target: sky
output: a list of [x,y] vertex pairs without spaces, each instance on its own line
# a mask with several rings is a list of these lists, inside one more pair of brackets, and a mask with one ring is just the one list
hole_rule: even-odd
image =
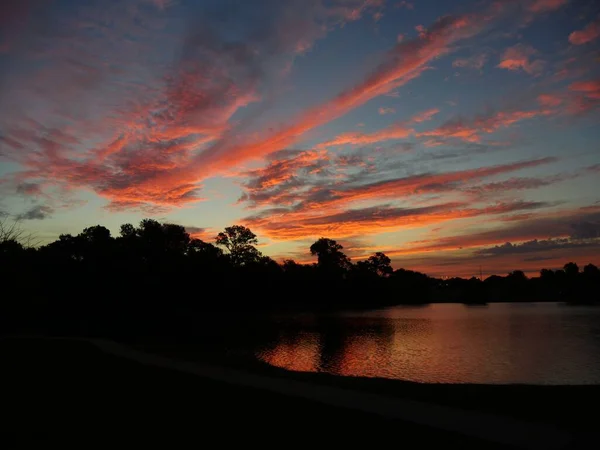
[[209,241],[226,226],[243,223],[259,236],[259,250],[277,260],[313,261],[307,249],[319,236],[337,240],[354,262],[381,250],[391,257],[393,265],[437,276],[505,274],[514,269],[534,274],[541,268],[559,268],[569,261],[600,264],[600,6],[595,0],[254,0],[6,0],[0,3],[0,215],[17,219],[43,243],[96,224],[106,225],[116,236],[122,223],[136,223],[147,217],[182,225],[195,237]]

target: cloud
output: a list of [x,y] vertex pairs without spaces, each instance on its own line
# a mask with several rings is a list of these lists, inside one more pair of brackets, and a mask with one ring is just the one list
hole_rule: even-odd
[[600,208],[595,207],[590,210],[584,209],[564,210],[531,216],[527,216],[524,220],[506,221],[503,227],[483,231],[469,230],[463,234],[443,237],[426,243],[416,242],[403,249],[394,251],[394,255],[413,254],[419,254],[430,252],[455,251],[461,249],[474,249],[509,242],[518,243],[533,240],[562,239],[566,238],[574,240],[591,239],[597,237],[597,227],[600,220]]
[[295,121],[264,137],[254,138],[230,132],[214,144],[194,157],[188,164],[182,165],[173,170],[163,171],[137,185],[140,191],[166,187],[175,184],[196,183],[207,176],[212,175],[234,165],[253,159],[257,159],[287,147],[298,140],[304,133],[343,115],[373,98],[391,91],[413,79],[426,69],[429,61],[450,51],[450,45],[475,34],[483,27],[483,23],[468,17],[444,17],[432,25],[421,38],[397,44],[388,54],[384,61],[361,82],[354,86],[343,91],[331,100],[307,111],[299,116]]
[[515,211],[539,209],[549,206],[543,202],[523,202],[499,203],[480,208],[471,208],[464,204],[452,202],[427,206],[406,208],[387,205],[345,210],[338,213],[315,216],[308,214],[254,215],[243,220],[246,225],[257,230],[275,240],[289,240],[308,239],[320,236],[327,236],[335,238],[363,235],[368,235],[391,231],[421,227],[446,221],[480,216],[504,214]]
[[397,123],[376,132],[370,133],[350,132],[344,133],[331,140],[319,144],[319,148],[326,148],[344,145],[367,145],[390,140],[404,139],[409,137],[413,134],[414,130],[406,127],[403,123]]
[[40,184],[34,183],[21,183],[17,185],[16,189],[16,193],[28,196],[38,196],[42,194],[42,188]]
[[411,118],[410,122],[415,123],[420,123],[425,122],[430,120],[441,111],[437,108],[433,108],[417,114]]
[[459,68],[467,68],[477,70],[481,70],[484,66],[488,60],[488,55],[484,53],[479,53],[481,54],[474,55],[468,58],[459,58],[453,61],[452,66]]
[[19,214],[16,218],[18,220],[43,220],[49,218],[54,211],[54,209],[48,206],[37,205],[23,213]]
[[414,10],[414,3],[409,1],[403,0],[400,1],[396,3],[395,4],[395,8],[404,8],[408,10]]
[[570,0],[534,0],[529,3],[528,9],[533,12],[538,13],[553,11],[567,4]]
[[[278,152],[269,156],[269,164],[262,168],[242,173],[241,177],[247,180],[243,185],[245,192],[240,198],[240,202],[246,202],[252,207],[264,204],[291,205],[298,199],[299,191],[317,182],[330,168],[331,158],[324,150],[293,151],[287,150]],[[353,161],[350,157],[342,157],[336,162],[343,166],[354,164],[362,164],[362,159]]]
[[371,199],[375,198],[398,197],[426,192],[443,192],[470,181],[482,179],[492,176],[556,162],[556,158],[542,158],[539,159],[459,171],[436,173],[432,174],[428,173],[378,182],[334,191],[337,197],[347,201],[367,198]]
[[[542,252],[555,251],[565,249],[594,248],[600,247],[600,240],[589,241],[583,242],[564,238],[560,239],[537,240],[537,239],[516,244],[508,242],[504,244],[487,248],[480,249],[474,252],[475,255],[488,256],[525,254]],[[538,257],[535,261],[539,260]]]
[[515,45],[515,46],[507,48],[501,57],[501,60],[497,67],[513,71],[522,70],[531,75],[539,75],[544,69],[545,62],[541,60],[532,60],[532,57],[539,53],[534,48],[528,45],[520,44]]
[[[257,171],[247,186],[247,191],[240,200],[250,202],[251,206],[275,206],[274,210],[265,210],[264,216],[286,213],[290,220],[294,220],[294,213],[303,218],[305,212],[319,214],[325,211],[330,212],[335,208],[345,208],[352,203],[385,199],[400,199],[422,194],[442,193],[456,191],[466,184],[489,177],[555,162],[555,158],[543,158],[507,164],[453,172],[425,173],[367,183],[359,177],[360,184],[353,183],[351,178],[345,177],[339,180],[335,171],[331,178],[317,179],[306,176],[305,168],[293,161],[285,162],[285,167],[293,168],[296,164],[298,168],[285,176],[283,184],[280,182],[281,176],[278,170],[268,167],[263,171]],[[276,188],[272,188],[271,178],[267,178],[266,190],[263,175],[274,173],[274,177],[279,183]],[[357,167],[366,167],[363,159],[359,158],[353,162]],[[339,166],[336,160],[332,162],[332,170]],[[367,175],[371,168],[367,166]]]
[[569,90],[571,94],[567,107],[569,113],[576,115],[586,114],[598,107],[600,104],[600,79],[594,79],[575,82],[569,85]]
[[185,230],[191,237],[195,239],[199,239],[205,242],[209,242],[213,241],[217,233],[211,228],[206,228],[194,226],[184,226]]
[[551,114],[552,110],[544,108],[545,109],[521,111],[500,111],[477,116],[473,119],[468,121],[460,117],[450,120],[439,127],[432,130],[422,132],[417,134],[417,137],[430,137],[446,139],[458,139],[466,142],[477,143],[481,142],[481,134],[490,134],[502,128],[505,128],[524,120],[532,119],[536,117]]
[[600,37],[600,19],[590,23],[580,30],[572,32],[569,36],[569,42],[574,45],[583,45],[588,43]]
[[600,77],[599,79],[583,81],[572,83],[569,87],[570,91],[580,92],[588,98],[596,100],[600,100]]
[[571,238],[576,239],[595,239],[600,238],[600,217],[595,221],[593,217],[588,220],[584,220],[571,224]]
[[380,115],[393,114],[397,111],[393,108],[381,107],[377,110]]
[[502,193],[510,191],[534,189],[558,183],[563,181],[568,178],[565,176],[551,176],[543,178],[521,177],[515,177],[502,181],[489,183],[467,187],[462,191],[479,196],[485,196],[496,193]]
[[[43,188],[90,189],[111,201],[110,209],[180,206],[201,200],[199,170],[191,166],[209,145],[221,142],[232,128],[241,124],[231,117],[261,99],[261,88],[275,84],[276,67],[285,66],[335,27],[359,18],[364,12],[381,6],[380,2],[356,0],[335,0],[331,2],[293,0],[286,2],[265,0],[258,16],[253,5],[240,4],[234,11],[226,5],[217,5],[210,10],[200,5],[187,8],[185,21],[174,13],[181,12],[172,2],[154,2],[159,8],[144,7],[150,0],[133,0],[129,2],[92,2],[63,14],[49,9],[42,33],[33,26],[22,31],[27,37],[20,45],[23,54],[14,56],[14,75],[3,81],[1,94],[6,101],[0,109],[0,125],[3,131],[0,151],[26,168],[19,176],[21,183],[42,182]],[[188,177],[170,178],[177,169],[186,172]],[[227,31],[234,27],[242,33],[233,39]],[[172,6],[174,14],[165,15],[162,8]],[[181,34],[171,34],[174,26],[181,30]],[[62,136],[47,136],[48,131]],[[32,55],[37,63],[31,66]],[[219,25],[225,19],[227,27]]]
[[540,94],[537,98],[539,104],[543,107],[550,108],[554,108],[560,106],[563,102],[563,100],[558,96],[551,94]]
[[[337,182],[335,173],[324,180],[307,179],[295,173],[275,188],[270,187],[263,190],[250,188],[242,200],[250,202],[253,207],[259,206],[272,206],[244,220],[247,224],[274,239],[299,239],[312,236],[319,231],[328,232],[337,236],[348,236],[354,233],[374,233],[383,228],[391,230],[409,226],[422,226],[429,223],[488,214],[505,214],[509,212],[531,210],[550,206],[542,202],[521,202],[497,203],[481,208],[468,207],[455,201],[445,203],[434,210],[428,205],[410,208],[385,205],[352,208],[356,206],[384,200],[391,201],[406,200],[415,195],[427,195],[460,191],[461,186],[484,178],[553,162],[552,157],[502,165],[445,173],[427,173],[363,184],[355,185],[346,177]],[[406,213],[411,216],[411,211],[427,212],[427,217],[406,219]],[[255,186],[263,179],[257,178],[253,182]],[[337,167],[337,163],[333,162],[333,167]],[[363,220],[359,217],[371,218]]]

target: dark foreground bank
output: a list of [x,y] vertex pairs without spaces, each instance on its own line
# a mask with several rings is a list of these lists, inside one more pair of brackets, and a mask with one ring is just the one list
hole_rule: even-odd
[[20,441],[37,433],[50,433],[62,443],[65,439],[80,440],[84,435],[84,442],[95,442],[108,436],[130,435],[140,442],[155,442],[159,438],[183,445],[218,447],[231,445],[258,446],[262,448],[335,445],[383,446],[392,442],[414,442],[423,445],[443,445],[454,444],[463,448],[505,448],[458,436],[375,416],[246,388],[241,388],[167,370],[152,368],[102,353],[89,344],[81,342],[4,339],[0,344],[5,380],[2,386],[4,420],[1,425],[4,432],[13,433]]
[[[2,385],[3,431],[11,433],[21,441],[37,432],[50,433],[61,442],[68,438],[78,441],[83,435],[86,442],[97,441],[110,436],[132,435],[138,443],[165,439],[172,443],[217,446],[235,445],[256,446],[263,448],[282,447],[346,445],[370,447],[388,446],[392,443],[413,447],[437,448],[430,445],[455,448],[492,449],[504,447],[446,432],[349,410],[247,388],[242,388],[164,369],[153,368],[102,353],[90,344],[70,341],[51,341],[31,339],[5,339],[0,341],[0,348],[4,369],[4,381]],[[578,434],[577,441],[567,448],[588,448],[587,434]]]
[[[481,384],[435,384],[379,378],[338,376],[326,373],[296,372],[272,366],[257,359],[238,355],[229,357],[211,348],[200,347],[196,344],[138,344],[135,347],[145,352],[155,353],[179,360],[202,362],[210,361],[212,364],[275,377],[377,394],[467,410],[489,413],[531,422],[542,423],[579,433],[596,435],[598,424],[597,414],[592,413],[600,403],[600,385],[564,385],[558,386],[517,384],[503,385]],[[600,433],[597,437],[600,443]]]

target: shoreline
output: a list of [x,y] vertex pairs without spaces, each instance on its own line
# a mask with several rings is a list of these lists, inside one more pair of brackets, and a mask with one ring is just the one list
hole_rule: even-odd
[[130,346],[134,349],[182,361],[213,364],[254,374],[266,375],[272,377],[388,396],[392,398],[411,400],[472,411],[503,415],[508,417],[555,425],[566,429],[589,432],[597,429],[597,421],[594,415],[587,414],[586,404],[595,405],[600,401],[600,385],[595,384],[583,385],[486,384],[450,383],[424,383],[413,381],[382,378],[334,375],[322,372],[300,372],[273,366],[257,359],[247,358],[232,358],[214,353],[202,353],[172,345],[157,346],[153,345],[137,344]]

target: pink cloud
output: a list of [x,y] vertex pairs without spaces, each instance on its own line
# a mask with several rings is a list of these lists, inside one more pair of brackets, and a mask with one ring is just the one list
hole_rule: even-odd
[[532,119],[538,116],[551,114],[553,110],[545,109],[540,110],[518,111],[500,111],[492,114],[477,117],[473,120],[469,121],[460,118],[452,120],[435,129],[418,133],[417,137],[453,138],[469,142],[481,142],[481,134],[490,134],[524,120]]
[[551,11],[558,9],[563,6],[567,4],[570,0],[533,0],[529,6],[528,9],[533,12],[539,13]]
[[381,107],[378,109],[378,113],[381,115],[393,114],[397,111],[393,108],[387,107]]
[[558,96],[550,94],[542,94],[537,97],[537,99],[539,104],[544,107],[549,108],[553,108],[557,107],[563,103],[563,100]]
[[595,22],[592,22],[587,25],[581,30],[572,32],[569,36],[569,42],[574,45],[582,45],[590,42],[600,37],[600,20],[596,20]]
[[581,81],[573,83],[568,87],[572,91],[581,92],[585,95],[591,98],[596,99],[600,99],[600,79],[593,80]]
[[501,58],[501,61],[497,67],[513,71],[522,70],[531,75],[537,75],[542,72],[545,64],[543,60],[532,60],[532,56],[536,55],[537,51],[531,46],[522,44],[518,44],[514,46],[506,49]]
[[417,114],[411,118],[410,122],[416,123],[420,123],[425,122],[430,120],[441,111],[437,108],[432,108],[421,113]]
[[446,17],[436,22],[421,38],[397,44],[388,55],[387,59],[360,83],[342,92],[331,100],[300,115],[294,122],[267,136],[252,139],[245,136],[229,135],[194,158],[190,163],[175,170],[159,173],[149,181],[139,184],[139,189],[158,188],[184,182],[193,183],[241,162],[262,157],[286,147],[295,142],[306,132],[343,115],[373,98],[394,90],[420,75],[427,67],[428,62],[437,57],[450,51],[449,45],[477,33],[483,26],[482,21],[475,21],[466,17]]
[[414,130],[408,128],[402,124],[394,124],[379,131],[372,133],[368,133],[352,132],[344,133],[331,140],[325,142],[319,145],[320,148],[325,148],[344,145],[366,145],[394,139],[405,139],[413,134]]

